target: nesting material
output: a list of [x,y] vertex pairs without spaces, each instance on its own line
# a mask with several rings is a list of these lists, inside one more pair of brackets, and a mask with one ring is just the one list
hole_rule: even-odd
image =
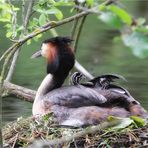
[[[35,121],[32,117],[18,119],[18,121],[10,123],[3,127],[3,131],[4,145],[5,148],[22,147],[27,147],[31,148],[36,147],[36,148],[49,147],[68,147],[72,148],[77,147],[112,147],[116,146],[117,147],[135,147],[148,146],[148,124],[144,125],[138,125],[142,127],[138,127],[135,122],[131,123],[125,127],[124,127],[123,123],[128,120],[131,121],[127,118],[128,119],[116,120],[112,120],[115,118],[111,118],[111,120],[107,122],[105,122],[99,125],[82,128],[64,127],[59,126],[54,123],[53,120],[52,114],[49,114]],[[124,128],[121,128],[121,124],[122,126]],[[125,121],[122,123],[120,122]]]

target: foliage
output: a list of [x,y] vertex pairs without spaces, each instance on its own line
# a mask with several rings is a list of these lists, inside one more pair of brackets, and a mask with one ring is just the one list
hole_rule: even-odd
[[125,10],[116,5],[112,5],[107,7],[106,7],[103,12],[99,17],[99,18],[109,26],[115,29],[118,29],[121,33],[121,38],[123,41],[124,45],[131,48],[134,54],[135,55],[142,58],[148,56],[148,40],[147,42],[148,34],[148,26],[143,24],[146,22],[144,18],[133,19],[131,15]]
[[[148,44],[147,40],[148,34],[148,25],[145,25],[145,20],[144,18],[140,18],[134,19],[131,14],[129,14],[127,10],[123,9],[117,2],[112,4],[105,2],[104,0],[104,2],[97,0],[79,0],[75,3],[74,1],[62,0],[57,1],[55,0],[39,0],[37,1],[36,1],[33,7],[33,13],[29,20],[28,31],[27,29],[28,33],[29,33],[40,27],[44,25],[52,20],[56,21],[61,20],[63,20],[65,16],[63,7],[67,7],[69,10],[69,15],[72,15],[73,11],[70,10],[75,10],[75,5],[78,5],[78,2],[82,7],[83,5],[86,9],[91,8],[98,8],[97,11],[102,13],[96,13],[96,15],[99,19],[107,24],[111,29],[115,29],[121,32],[121,36],[119,37],[123,40],[123,44],[128,47],[131,48],[135,56],[144,57],[148,56]],[[23,29],[23,24],[19,22],[18,22],[16,18],[18,18],[21,12],[20,7],[20,3],[17,5],[5,0],[1,0],[0,3],[0,22],[4,23],[7,30],[6,36],[10,39],[19,38]],[[41,34],[37,36],[33,39],[36,41],[43,35]],[[32,43],[28,40],[28,44]]]
[[138,31],[135,31],[129,34],[126,34],[128,33],[122,35],[122,37],[124,44],[132,49],[134,54],[137,56],[141,57],[145,57],[148,56],[148,51],[147,53],[148,49],[148,35],[147,35],[143,33]]

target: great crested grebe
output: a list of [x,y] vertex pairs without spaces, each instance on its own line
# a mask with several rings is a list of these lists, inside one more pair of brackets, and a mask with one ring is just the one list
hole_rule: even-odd
[[[63,83],[69,72],[74,65],[74,54],[71,48],[70,49],[70,45],[71,39],[64,37],[56,37],[44,41],[41,46],[41,50],[33,54],[32,58],[42,56],[47,59],[47,75],[42,82],[37,91],[35,99],[33,105],[33,110],[32,108],[33,115],[43,115],[50,112],[53,112],[56,122],[61,125],[76,126],[80,126],[96,124],[100,123],[102,121],[106,120],[109,115],[117,116],[122,117],[127,117],[131,115],[138,115],[144,117],[147,115],[146,111],[142,108],[138,102],[136,102],[134,98],[130,95],[124,92],[125,93],[120,93],[124,91],[120,87],[109,84],[105,86],[105,89],[100,89],[101,87],[97,84],[99,80],[94,79],[91,83],[91,87],[86,85],[80,85],[82,84],[67,86],[60,87]],[[118,102],[120,104],[118,107]],[[120,102],[125,102],[121,104]],[[112,104],[114,101],[114,105]]]

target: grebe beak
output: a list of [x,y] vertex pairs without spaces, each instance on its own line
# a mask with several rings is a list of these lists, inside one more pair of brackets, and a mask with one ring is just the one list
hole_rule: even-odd
[[35,58],[40,57],[42,56],[41,51],[40,49],[39,51],[38,51],[31,56],[31,59]]

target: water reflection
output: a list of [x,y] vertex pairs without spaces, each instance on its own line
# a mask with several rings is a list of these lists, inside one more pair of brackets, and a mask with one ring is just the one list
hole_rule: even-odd
[[21,116],[26,117],[30,115],[31,115],[31,106],[33,106],[29,103],[18,99],[13,97],[6,97],[8,98],[3,98],[2,103],[2,109],[3,125],[6,122],[12,121]]

